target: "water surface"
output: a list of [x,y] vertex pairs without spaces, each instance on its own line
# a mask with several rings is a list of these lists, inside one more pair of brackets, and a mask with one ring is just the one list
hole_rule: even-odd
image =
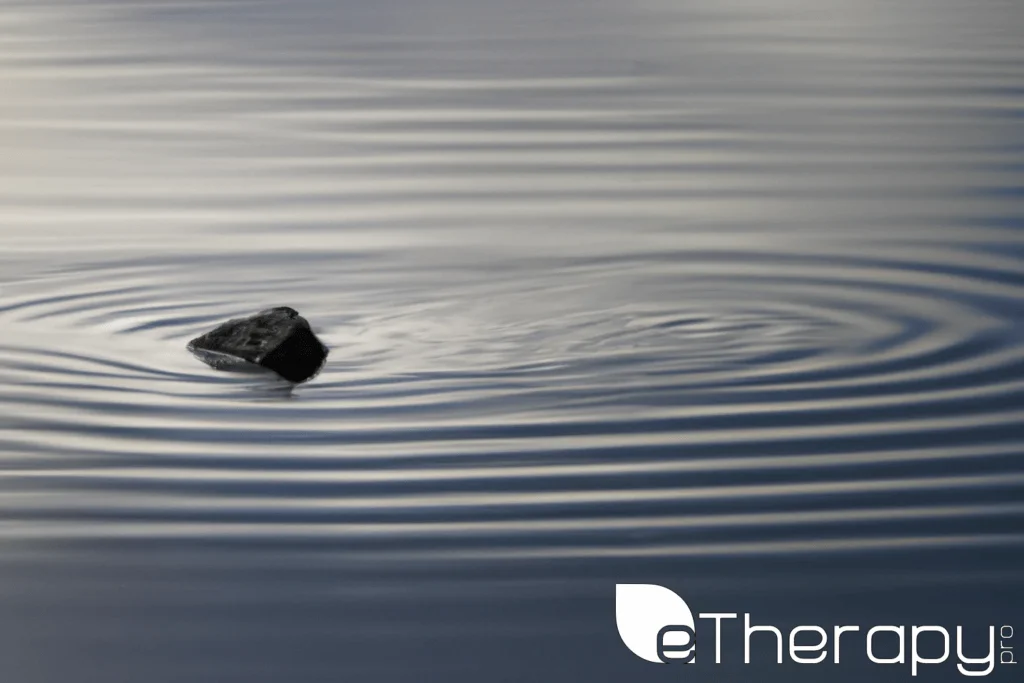
[[[614,621],[615,582],[660,583],[682,594],[696,611],[746,611],[773,624],[1020,625],[1024,526],[1024,46],[1019,2],[630,2],[407,0],[356,2],[3,0],[0,11],[0,679],[7,681],[435,681],[910,680],[909,666],[870,667],[855,647],[843,666],[742,666],[738,632],[727,665],[685,671],[641,663],[619,642]],[[320,377],[294,389],[271,378],[216,373],[187,354],[185,342],[226,318],[287,304],[306,315],[333,352]],[[926,680],[960,680],[949,664],[928,668]]]

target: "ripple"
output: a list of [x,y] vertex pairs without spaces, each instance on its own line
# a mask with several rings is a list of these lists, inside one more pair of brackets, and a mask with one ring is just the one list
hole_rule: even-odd
[[[406,538],[408,557],[477,560],[619,556],[722,556],[1019,543],[1021,478],[1016,463],[1024,391],[1024,354],[1012,305],[1022,287],[1005,258],[977,255],[953,268],[938,260],[912,262],[896,252],[881,257],[696,250],[649,257],[520,259],[514,255],[461,265],[439,258],[418,260],[396,253],[292,252],[288,277],[262,277],[273,258],[259,253],[219,254],[212,274],[198,255],[176,255],[147,263],[109,259],[82,263],[14,283],[0,301],[0,322],[8,332],[0,351],[4,480],[0,492],[6,538],[140,536],[332,539],[371,559],[388,538]],[[218,321],[275,303],[297,304],[335,351],[317,382],[294,389],[274,379],[215,373],[184,353],[184,342]],[[981,519],[991,534],[963,535]]]

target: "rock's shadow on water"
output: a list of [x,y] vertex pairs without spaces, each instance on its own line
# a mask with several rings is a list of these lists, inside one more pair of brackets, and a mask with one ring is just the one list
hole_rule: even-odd
[[260,380],[244,384],[241,388],[246,392],[245,396],[257,400],[277,400],[292,399],[296,398],[294,391],[297,385],[271,375],[265,377]]
[[285,380],[274,373],[261,368],[243,370],[231,370],[227,371],[238,382],[233,382],[231,388],[225,393],[225,397],[261,400],[278,400],[295,398],[295,388],[300,385]]
[[294,398],[294,390],[298,385],[282,378],[272,371],[229,354],[192,348],[193,355],[230,378],[232,387],[237,387],[238,391],[230,391],[226,397],[253,398],[259,400],[274,400]]

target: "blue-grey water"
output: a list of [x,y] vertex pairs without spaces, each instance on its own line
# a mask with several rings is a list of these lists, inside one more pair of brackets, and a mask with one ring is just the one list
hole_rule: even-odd
[[[871,665],[862,632],[878,624],[966,626],[968,655],[983,655],[987,625],[1019,627],[1002,645],[1024,651],[1024,5],[1016,0],[932,1],[409,0],[0,0],[0,680],[4,683],[446,681],[959,681],[955,651],[944,665]],[[862,624],[839,663],[777,665],[767,635],[744,666],[741,632],[728,625],[720,667],[707,639],[695,666],[647,664],[629,653],[615,629],[615,583],[657,583],[682,595],[695,612],[736,612],[778,626]],[[270,378],[216,373],[186,353],[185,342],[223,320],[274,305],[299,308],[333,351],[319,378],[293,389]],[[1019,681],[1019,665],[996,665],[988,679]]]

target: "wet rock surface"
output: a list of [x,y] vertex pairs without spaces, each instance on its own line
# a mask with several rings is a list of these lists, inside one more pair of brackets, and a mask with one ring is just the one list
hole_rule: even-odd
[[190,341],[187,348],[199,359],[217,369],[236,369],[249,364],[265,368],[294,383],[306,382],[317,374],[326,360],[329,350],[314,334],[307,320],[291,307],[277,307],[264,310],[249,317],[229,320],[209,332]]

